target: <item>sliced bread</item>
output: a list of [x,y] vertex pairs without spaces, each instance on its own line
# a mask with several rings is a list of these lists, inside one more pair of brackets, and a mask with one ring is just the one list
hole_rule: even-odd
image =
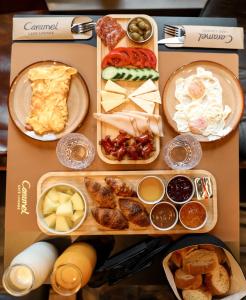
[[218,258],[215,252],[204,249],[198,249],[184,256],[183,261],[183,269],[185,272],[193,275],[204,274],[208,273],[214,270],[218,264]]
[[183,290],[182,292],[183,300],[212,300],[212,294],[208,291],[207,291],[200,289],[193,290],[189,289],[191,290]]
[[182,269],[177,269],[179,270],[176,270],[174,278],[175,282],[177,288],[182,289],[198,289],[202,284],[202,276],[201,274],[197,275],[193,275],[185,273]]
[[205,245],[200,245],[201,250],[202,249],[205,249],[211,251],[215,251],[215,253],[216,253],[218,257],[218,261],[220,264],[224,264],[226,261],[226,256],[224,250],[221,248],[213,245],[207,244],[203,244]]
[[181,268],[183,264],[183,260],[184,256],[197,249],[198,249],[198,246],[189,246],[182,249],[177,250],[173,252],[170,259],[171,263],[173,263],[176,267]]
[[229,291],[230,287],[230,280],[229,275],[227,271],[222,265],[218,265],[213,271],[205,275],[205,283],[207,287],[211,292],[214,295],[220,296],[224,295]]

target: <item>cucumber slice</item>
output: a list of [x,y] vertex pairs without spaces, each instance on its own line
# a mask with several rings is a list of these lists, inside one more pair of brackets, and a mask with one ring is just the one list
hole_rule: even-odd
[[154,76],[153,74],[152,80],[155,81],[159,79],[159,73],[157,71],[153,70],[154,72]]
[[117,75],[112,79],[115,80],[122,80],[122,79],[125,75],[125,71],[124,70],[125,68],[118,67],[114,67],[117,69]]
[[118,75],[119,73],[117,68],[113,67],[109,67],[105,68],[102,72],[102,78],[106,80],[110,80],[115,79]]
[[124,76],[120,79],[123,80],[128,80],[126,81],[130,80],[130,79],[132,76],[130,72],[131,69],[126,68],[122,68],[124,73]]

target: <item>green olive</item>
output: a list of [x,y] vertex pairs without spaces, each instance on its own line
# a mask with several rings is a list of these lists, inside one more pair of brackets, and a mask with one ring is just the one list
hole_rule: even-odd
[[137,18],[136,21],[138,23],[143,21],[143,19],[139,18]]
[[138,29],[137,33],[138,32],[142,37],[144,35],[144,31],[139,28]]
[[136,24],[130,24],[129,27],[129,31],[132,32],[138,32],[138,26],[137,28]]
[[147,23],[145,23],[145,30],[147,31],[151,29],[150,25]]
[[146,39],[150,37],[151,33],[151,31],[149,30],[147,31],[146,31],[144,35],[144,39]]
[[138,26],[141,30],[145,30],[146,28],[146,23],[143,21],[142,21],[138,23]]
[[139,40],[141,36],[136,32],[134,32],[130,34],[131,38],[134,40],[138,41]]
[[138,41],[144,41],[144,37],[142,36],[140,36]]

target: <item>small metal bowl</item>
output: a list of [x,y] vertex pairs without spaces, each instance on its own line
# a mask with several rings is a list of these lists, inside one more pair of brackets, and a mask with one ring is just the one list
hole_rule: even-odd
[[[146,42],[150,40],[152,38],[153,34],[153,27],[151,22],[147,19],[143,17],[135,17],[131,19],[130,19],[128,23],[127,24],[127,30],[126,30],[128,38],[132,41],[136,43],[137,43],[141,44]],[[148,23],[148,24],[150,27],[151,32],[149,36],[145,39],[141,41],[134,40],[130,35],[130,32],[129,27],[134,20],[138,19],[139,18],[140,18],[144,20],[144,22]]]

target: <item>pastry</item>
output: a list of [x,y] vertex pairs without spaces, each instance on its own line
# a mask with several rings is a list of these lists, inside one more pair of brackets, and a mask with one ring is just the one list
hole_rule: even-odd
[[89,177],[85,177],[84,179],[85,185],[88,191],[92,196],[93,198],[101,208],[115,208],[116,206],[116,204],[114,195],[113,191],[111,187],[107,185],[105,186],[103,186],[98,182]]
[[65,127],[68,117],[67,99],[69,93],[70,83],[72,76],[77,73],[76,69],[62,65],[54,65],[52,66],[45,66],[32,68],[28,72],[28,78],[31,82],[32,94],[30,111],[26,121],[27,129],[32,130],[41,135],[49,132],[60,133]]
[[114,192],[117,196],[128,197],[136,197],[137,195],[136,191],[128,184],[118,177],[113,177],[109,176],[105,178],[105,182],[112,188]]
[[127,229],[128,227],[128,223],[124,216],[122,215],[121,211],[117,209],[99,208],[93,208],[92,210],[92,214],[95,219],[100,225],[113,229],[119,229],[117,230]]
[[145,208],[142,204],[135,200],[130,198],[120,198],[119,201],[119,206],[123,214],[127,219],[129,221],[139,226],[144,227],[148,226],[150,224],[149,215]]

